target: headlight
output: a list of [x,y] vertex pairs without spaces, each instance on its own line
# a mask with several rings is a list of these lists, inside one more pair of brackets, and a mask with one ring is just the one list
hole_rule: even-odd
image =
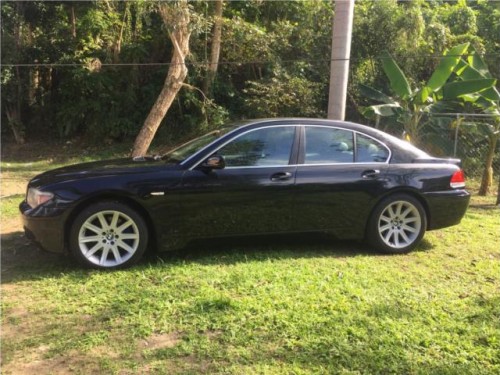
[[28,191],[26,200],[30,207],[34,208],[46,202],[54,197],[54,194],[53,194],[49,192],[44,192],[39,190],[35,188],[29,188]]

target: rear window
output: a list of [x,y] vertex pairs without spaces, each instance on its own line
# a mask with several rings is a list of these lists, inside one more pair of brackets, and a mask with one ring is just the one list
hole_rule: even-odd
[[361,134],[356,134],[356,162],[364,163],[385,162],[389,159],[389,152],[387,148],[379,142],[371,138]]

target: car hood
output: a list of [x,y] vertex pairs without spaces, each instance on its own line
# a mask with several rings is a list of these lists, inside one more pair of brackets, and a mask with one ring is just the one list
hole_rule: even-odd
[[114,176],[128,174],[135,174],[146,173],[158,170],[179,169],[178,165],[174,163],[168,163],[160,158],[148,157],[137,157],[135,158],[127,158],[99,161],[72,165],[59,168],[45,172],[37,176],[30,181],[29,186],[38,187],[64,181],[108,176]]

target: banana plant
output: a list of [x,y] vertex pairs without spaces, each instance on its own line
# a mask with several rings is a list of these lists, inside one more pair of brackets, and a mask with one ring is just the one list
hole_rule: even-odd
[[[488,149],[484,163],[484,170],[478,195],[487,195],[493,182],[493,161],[498,142],[500,138],[500,96],[498,90],[494,86],[478,93],[465,95],[463,99],[473,105],[477,109],[484,113],[491,115],[491,122],[484,127],[488,143]],[[486,63],[474,49],[471,54],[467,57],[467,61],[461,60],[457,68],[459,78],[474,80],[493,78]],[[500,191],[498,197],[500,201]]]
[[[360,86],[360,91],[363,96],[378,103],[362,108],[362,113],[365,117],[372,118],[378,116],[384,117],[393,116],[413,143],[419,144],[421,133],[421,129],[424,124],[423,117],[429,113],[449,112],[456,111],[457,106],[469,102],[474,103],[478,101],[484,104],[488,101],[500,96],[495,88],[496,80],[484,72],[488,70],[481,66],[482,59],[476,54],[471,54],[464,60],[463,56],[468,54],[469,43],[465,43],[456,46],[445,52],[434,72],[426,83],[421,87],[412,89],[406,76],[388,52],[384,54],[382,60],[382,68],[389,81],[392,94],[387,94],[362,84]],[[475,63],[476,69],[470,64]]]

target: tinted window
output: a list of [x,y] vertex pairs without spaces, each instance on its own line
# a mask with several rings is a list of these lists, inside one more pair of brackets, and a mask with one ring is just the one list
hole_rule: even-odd
[[353,163],[353,133],[350,131],[332,128],[322,127],[305,127],[305,164],[312,164],[345,163]]
[[388,150],[381,144],[373,139],[357,133],[356,138],[356,162],[386,162],[389,156]]
[[217,153],[223,156],[228,167],[241,166],[258,166],[281,165],[288,165],[296,127],[288,126],[286,127],[272,127],[260,129],[243,134],[219,150]]

